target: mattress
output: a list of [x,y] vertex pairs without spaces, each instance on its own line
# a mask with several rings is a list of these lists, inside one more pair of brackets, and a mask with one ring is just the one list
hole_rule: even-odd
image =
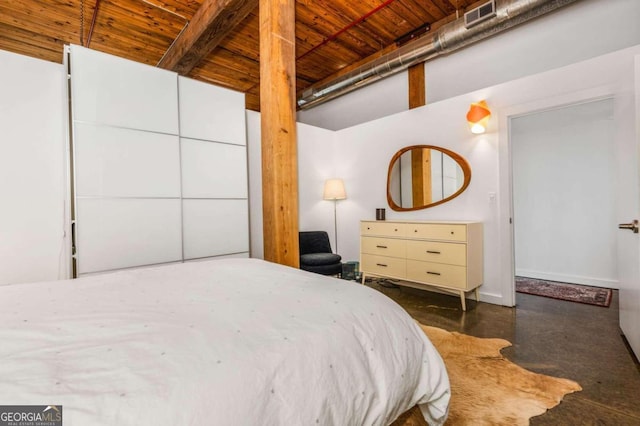
[[442,359],[419,327],[399,305],[380,293],[359,284],[254,259],[228,259],[177,264],[124,271],[69,280],[0,286],[0,400],[3,405],[62,405],[64,426],[118,425],[386,425],[417,403],[432,426],[445,422],[451,389]]

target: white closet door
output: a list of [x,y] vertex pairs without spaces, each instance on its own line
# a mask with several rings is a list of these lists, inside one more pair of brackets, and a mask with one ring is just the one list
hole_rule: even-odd
[[197,200],[183,200],[184,259],[189,259],[223,255],[227,254],[249,252],[248,217],[248,200],[211,200],[199,199]]
[[191,259],[238,254],[244,256],[249,252],[248,218],[248,188],[244,94],[184,78],[179,76],[179,85],[183,214],[183,231],[184,259]]
[[79,218],[76,231],[76,239],[78,247],[78,270],[79,274],[104,271],[136,266],[178,261],[182,260],[181,245],[181,211],[179,199],[95,199],[78,199],[77,204],[77,214]]
[[73,143],[75,162],[77,269],[80,274],[182,260],[181,186],[178,111],[177,74],[72,45],[71,52],[71,87],[73,122]]
[[199,140],[185,139],[181,139],[183,178],[182,184],[183,198],[247,198],[247,170],[246,147]]
[[76,179],[76,196],[125,197],[180,197],[180,181],[179,140],[178,136],[158,133],[82,123],[77,123],[75,127]]
[[78,46],[71,46],[72,59],[71,64],[72,88],[73,119],[82,122],[101,123],[119,127],[152,131],[161,133],[178,134],[178,108],[177,75],[178,74]]
[[73,132],[75,164],[76,225],[78,270],[80,274],[137,266],[216,256],[248,254],[248,202],[244,94],[180,77],[174,73],[82,48],[74,45],[71,49]]
[[246,145],[245,106],[245,97],[242,93],[219,87],[183,77],[179,77],[180,117],[180,133],[182,137],[229,143],[241,145]]

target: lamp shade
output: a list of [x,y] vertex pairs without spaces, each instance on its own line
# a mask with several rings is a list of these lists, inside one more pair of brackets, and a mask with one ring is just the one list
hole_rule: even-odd
[[483,100],[476,103],[472,103],[466,117],[471,129],[471,132],[475,134],[480,134],[485,132],[491,112],[488,107],[485,101]]
[[343,181],[342,179],[329,179],[325,181],[323,197],[324,200],[337,200],[346,199],[346,193]]

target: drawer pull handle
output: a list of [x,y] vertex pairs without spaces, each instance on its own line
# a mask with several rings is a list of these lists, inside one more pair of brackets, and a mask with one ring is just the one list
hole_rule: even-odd
[[442,273],[435,272],[427,271],[427,274],[436,275],[440,276],[441,274]]
[[382,267],[386,267],[389,265],[378,263],[375,265]]
[[382,245],[378,245],[375,247],[380,248],[382,248],[385,249],[389,247]]
[[439,251],[432,251],[428,250],[425,252],[432,254],[441,254],[441,252]]

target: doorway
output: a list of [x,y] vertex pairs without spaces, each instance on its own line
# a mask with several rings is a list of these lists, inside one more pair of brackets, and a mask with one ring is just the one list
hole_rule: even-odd
[[510,134],[512,173],[513,223],[515,276],[618,289],[618,272],[616,214],[616,152],[614,118],[614,99],[605,98],[529,113],[512,118],[510,122]]

